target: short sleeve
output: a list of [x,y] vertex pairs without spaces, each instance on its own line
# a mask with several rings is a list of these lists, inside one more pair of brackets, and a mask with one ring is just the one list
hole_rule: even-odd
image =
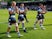
[[42,10],[43,9],[38,9],[38,12],[41,12]]
[[11,8],[8,8],[8,11],[11,11]]

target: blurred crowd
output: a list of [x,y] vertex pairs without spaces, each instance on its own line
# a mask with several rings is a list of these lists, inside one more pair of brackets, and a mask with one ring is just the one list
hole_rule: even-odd
[[[29,3],[23,3],[25,4],[25,8],[26,7],[30,10],[36,10],[37,6],[39,5],[37,4],[41,2],[30,2],[31,3],[27,2]],[[46,5],[48,11],[52,11],[52,1],[48,1],[50,2],[42,2],[42,3]],[[6,2],[0,2],[0,8],[8,8],[10,5],[10,3]],[[21,5],[19,4],[21,3],[17,3],[17,6]]]

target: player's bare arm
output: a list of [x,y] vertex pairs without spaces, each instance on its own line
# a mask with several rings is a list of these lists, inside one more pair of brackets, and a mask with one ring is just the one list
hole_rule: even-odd
[[19,10],[17,6],[16,9],[16,13],[19,14]]
[[28,10],[27,6],[26,8],[25,6],[25,12],[29,11]]

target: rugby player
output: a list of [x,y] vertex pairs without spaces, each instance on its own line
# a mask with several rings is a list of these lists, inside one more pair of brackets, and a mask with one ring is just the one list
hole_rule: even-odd
[[11,37],[10,33],[11,25],[14,24],[15,24],[16,31],[19,37],[22,36],[19,31],[18,24],[16,23],[15,14],[16,13],[20,13],[18,11],[18,7],[16,6],[16,2],[14,1],[13,0],[10,8],[8,8],[9,13],[9,17],[8,22],[9,20],[8,24],[7,35],[7,37]]
[[27,18],[26,13],[28,11],[27,7],[24,6],[24,3],[21,3],[20,6],[20,8],[24,8],[21,10],[24,10],[24,17],[27,23],[28,22],[29,22]]
[[39,24],[42,30],[43,29],[44,30],[45,29],[43,25],[44,15],[46,12],[46,7],[42,4],[40,3],[37,9],[38,12],[35,23],[34,24],[34,29],[38,29],[36,28],[36,24],[38,23],[39,20]]
[[27,8],[25,8],[23,3],[21,3],[19,9],[18,20],[18,24],[19,26],[20,22],[22,23],[22,27],[24,32],[26,32],[26,30],[24,24],[24,18],[25,18],[27,22],[26,14]]

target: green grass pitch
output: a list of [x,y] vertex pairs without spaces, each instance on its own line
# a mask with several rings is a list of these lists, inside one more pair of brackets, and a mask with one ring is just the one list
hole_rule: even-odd
[[[21,24],[19,25],[20,31],[20,33],[24,35],[23,37],[19,38],[18,37],[16,32],[15,31],[14,33],[15,29],[14,25],[12,25],[11,30],[11,35],[12,37],[11,38],[7,38],[6,35],[7,28],[8,26],[7,21],[8,23],[8,17],[9,17],[7,9],[0,9],[0,39],[52,39],[52,12],[47,12],[45,15],[44,23],[44,27],[47,28],[45,30],[41,30],[39,24],[37,24],[38,29],[36,30],[33,29],[33,25],[35,20],[36,20],[37,11],[33,11],[31,10],[27,12],[27,17],[29,21],[29,23],[26,23],[25,21],[25,26],[27,29],[28,33],[25,33],[23,32]],[[16,21],[18,16],[16,13]]]

